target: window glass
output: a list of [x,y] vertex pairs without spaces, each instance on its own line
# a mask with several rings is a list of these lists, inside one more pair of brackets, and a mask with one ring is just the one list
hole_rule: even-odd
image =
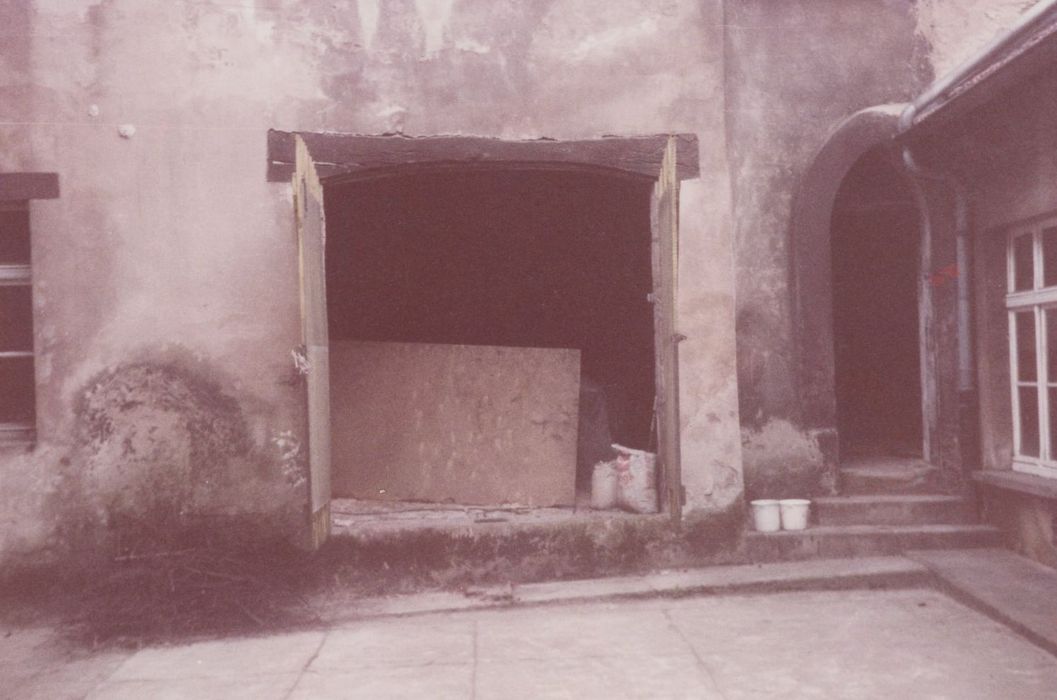
[[1033,279],[1034,272],[1033,249],[1033,238],[1031,234],[1025,234],[1015,238],[1013,243],[1014,291],[1032,290],[1034,286]]
[[9,286],[0,285],[0,352],[9,351],[32,351],[33,347],[32,332],[32,314],[31,287],[27,285]]
[[17,358],[0,358],[0,386],[4,389],[0,393],[0,423],[32,423],[35,415],[33,365],[33,357],[21,357]]
[[1032,382],[1037,381],[1036,350],[1034,312],[1029,310],[1015,313],[1017,364],[1017,377],[1018,381]]
[[1039,457],[1039,427],[1037,389],[1032,386],[1019,386],[1018,391],[1020,410],[1020,454],[1026,456]]
[[1057,285],[1057,227],[1050,227],[1042,231],[1043,274],[1044,279],[1043,284],[1048,287]]
[[14,264],[25,265],[29,264],[30,257],[29,215],[28,210],[6,210],[0,209],[0,265],[10,265]]
[[1057,383],[1057,307],[1045,308],[1046,326],[1046,340],[1045,347],[1046,351],[1047,379],[1047,383]]

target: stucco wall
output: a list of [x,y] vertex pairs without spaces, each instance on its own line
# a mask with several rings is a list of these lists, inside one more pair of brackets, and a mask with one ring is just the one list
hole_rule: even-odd
[[[790,207],[805,172],[840,122],[862,108],[906,101],[920,93],[934,77],[945,73],[1015,22],[1031,0],[963,2],[959,0],[883,1],[794,0],[777,3],[758,0],[726,2],[726,47],[727,143],[731,168],[735,230],[739,385],[746,478],[750,494],[806,493],[830,490],[839,453],[835,427],[811,410],[814,397],[802,393],[818,380],[798,373],[811,362],[798,366],[797,353],[804,350],[792,325]],[[940,461],[957,461],[958,426],[949,348],[937,348],[937,362],[946,363],[938,374],[937,401],[947,406],[933,436],[934,457]],[[950,256],[945,248],[933,254],[934,262]],[[935,322],[945,328],[953,321],[945,314]],[[940,328],[941,340],[951,334]]]
[[727,3],[727,77],[728,144],[734,197],[737,295],[738,360],[746,478],[752,492],[773,496],[815,493],[833,488],[834,426],[807,424],[802,415],[795,332],[792,327],[790,287],[791,246],[789,225],[792,199],[807,168],[840,121],[863,108],[911,98],[931,77],[926,45],[916,33],[915,19],[908,4],[898,2],[793,0],[779,3],[751,0]]
[[[1005,301],[1007,287],[1006,236],[1011,225],[1034,221],[1057,212],[1057,76],[1042,74],[995,95],[989,103],[945,126],[929,140],[929,157],[955,172],[968,188],[971,209],[974,258],[974,321],[982,468],[1007,471],[1012,465],[1013,438],[1009,356],[1009,325]],[[1054,536],[1054,500],[993,488],[983,489],[985,518],[1004,528],[1011,547],[1052,567],[1057,561],[1057,540]]]
[[1053,127],[1057,121],[1057,77],[1042,76],[1006,90],[978,111],[968,115],[934,138],[934,158],[948,162],[966,183],[971,202],[974,249],[975,321],[983,467],[1007,470],[1010,466],[1012,450],[1012,425],[1010,399],[1008,319],[1005,304],[1006,284],[1006,235],[1011,225],[1057,212],[1057,136]]
[[929,44],[929,59],[937,76],[945,74],[978,51],[996,36],[1013,25],[1023,12],[1035,5],[1040,0],[918,0],[913,4],[919,34]]
[[0,59],[0,170],[59,172],[62,197],[32,204],[39,440],[32,453],[0,455],[0,553],[26,552],[60,539],[74,509],[88,519],[156,512],[158,494],[179,493],[164,507],[226,513],[297,512],[304,498],[298,470],[303,416],[290,351],[299,341],[296,257],[289,186],[265,182],[266,129],[559,138],[688,131],[700,136],[702,176],[683,185],[679,320],[682,334],[683,471],[691,507],[723,508],[740,495],[740,462],[734,360],[729,188],[724,142],[722,8],[718,1],[552,0],[533,2],[371,0],[144,3],[139,0],[3,0],[0,9],[6,35],[19,37]]

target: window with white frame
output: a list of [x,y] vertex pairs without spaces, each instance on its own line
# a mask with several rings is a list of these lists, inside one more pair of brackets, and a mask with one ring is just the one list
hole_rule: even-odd
[[30,251],[30,226],[28,202],[24,200],[0,201],[0,441],[31,439],[35,424],[35,399],[32,306],[32,281]]
[[1009,233],[1007,261],[1008,280],[1006,307],[1008,311],[1014,441],[1013,469],[1057,479],[1057,217],[1036,223],[1017,227]]

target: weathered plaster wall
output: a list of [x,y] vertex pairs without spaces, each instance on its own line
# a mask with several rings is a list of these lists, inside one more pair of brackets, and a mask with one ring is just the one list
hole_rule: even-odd
[[[1006,471],[1012,467],[1013,431],[1011,408],[1009,354],[1009,326],[1005,302],[1007,285],[1006,236],[1010,226],[1057,213],[1057,76],[1042,74],[997,94],[988,104],[952,123],[932,139],[932,157],[951,166],[968,187],[971,205],[974,242],[975,339],[982,468]],[[1057,509],[1052,500],[992,488],[984,489],[985,517],[1003,528],[1013,548],[1050,566],[1057,565],[1057,540],[1053,535]]]
[[[547,0],[533,2],[370,0],[296,1],[1,0],[0,19],[13,40],[0,58],[0,171],[55,170],[61,178],[61,198],[33,204],[36,343],[38,356],[39,444],[30,454],[0,455],[0,553],[26,552],[57,540],[73,509],[84,503],[87,519],[152,511],[156,490],[143,488],[156,476],[173,497],[165,507],[235,514],[298,510],[304,498],[297,476],[302,413],[289,351],[299,342],[296,259],[289,186],[264,181],[267,128],[557,138],[684,131],[700,135],[702,176],[683,186],[679,321],[682,334],[683,469],[691,508],[722,508],[738,497],[741,482],[734,361],[729,183],[724,145],[722,8],[719,0]],[[202,465],[202,441],[217,448],[208,458],[216,471]],[[189,492],[169,487],[192,480]]]
[[917,0],[914,5],[918,33],[927,41],[930,48],[929,59],[937,76],[947,73],[982,48],[998,34],[1012,26],[1023,12],[1035,5],[1040,0]]
[[1016,551],[1043,564],[1057,568],[1057,504],[1052,500],[1018,493],[988,489],[983,495],[983,515],[985,520],[1001,528],[1009,546]]
[[985,468],[1008,469],[1012,452],[1012,422],[1010,409],[1008,323],[1005,307],[1006,279],[1006,234],[1010,225],[1057,212],[1057,76],[1040,76],[1001,93],[988,104],[954,124],[944,132],[955,137],[935,137],[935,159],[949,162],[969,188],[974,236],[975,323],[979,388],[982,461]]
[[790,0],[777,3],[760,0],[727,2],[727,139],[734,194],[739,388],[748,493],[809,493],[831,489],[836,448],[833,425],[810,425],[801,414],[795,336],[790,313],[790,206],[803,174],[836,125],[863,107],[909,99],[931,78],[925,45],[916,35],[916,25],[908,2]]

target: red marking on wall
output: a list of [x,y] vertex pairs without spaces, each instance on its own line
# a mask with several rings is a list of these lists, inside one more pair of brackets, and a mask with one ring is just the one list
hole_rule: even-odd
[[933,287],[940,287],[949,282],[958,278],[958,269],[957,264],[952,264],[935,270],[929,277],[929,284]]

